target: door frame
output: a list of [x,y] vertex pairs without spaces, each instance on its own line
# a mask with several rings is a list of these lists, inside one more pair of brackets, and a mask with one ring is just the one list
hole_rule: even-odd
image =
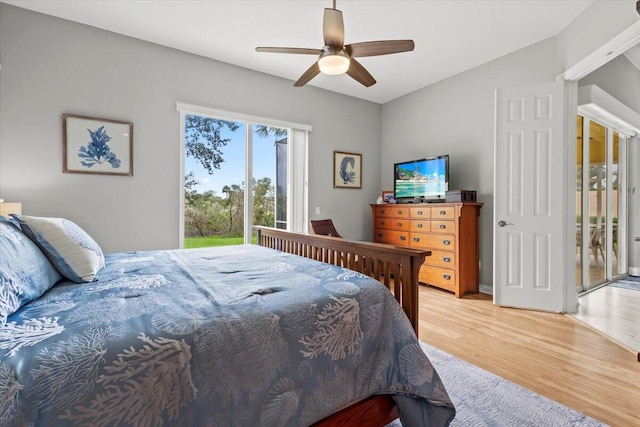
[[565,214],[563,222],[564,237],[563,242],[563,251],[566,264],[564,270],[564,300],[562,304],[562,312],[576,312],[578,308],[578,294],[576,286],[576,274],[575,267],[567,268],[569,260],[575,260],[576,214],[575,196],[576,186],[575,178],[577,155],[575,146],[577,135],[575,125],[569,125],[575,122],[578,106],[578,83],[581,78],[594,71],[636,44],[640,43],[640,20],[626,29],[556,77],[556,80],[564,80],[564,140],[568,142],[563,147],[566,164],[564,170],[563,203],[562,209]]
[[[578,112],[578,84],[579,80],[607,63],[630,48],[640,43],[640,21],[637,21],[577,63],[558,76],[556,80],[565,80],[565,119],[565,123],[573,123]],[[576,215],[575,196],[568,203],[570,194],[575,194],[576,188],[575,178],[577,155],[575,147],[572,143],[567,143],[565,157],[567,164],[565,168],[566,178],[564,192],[566,218],[565,229],[565,246],[566,260],[575,259],[575,242],[576,230],[575,219]],[[576,312],[578,308],[578,292],[576,286],[576,279],[575,268],[565,268],[565,308],[567,312]],[[576,126],[565,126],[565,141],[577,141]]]

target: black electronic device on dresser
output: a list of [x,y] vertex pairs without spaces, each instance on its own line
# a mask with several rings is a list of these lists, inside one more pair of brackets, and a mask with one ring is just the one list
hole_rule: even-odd
[[472,190],[451,190],[446,192],[446,202],[476,202],[477,200],[476,195],[476,191]]

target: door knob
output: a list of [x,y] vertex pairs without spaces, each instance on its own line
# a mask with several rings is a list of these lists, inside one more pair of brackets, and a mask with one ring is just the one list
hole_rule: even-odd
[[504,222],[506,221],[502,220],[498,222],[498,224],[500,227],[504,227],[508,225],[513,225],[515,224]]

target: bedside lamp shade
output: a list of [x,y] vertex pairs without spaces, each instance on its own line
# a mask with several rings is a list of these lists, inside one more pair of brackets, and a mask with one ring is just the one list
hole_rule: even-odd
[[19,216],[22,212],[22,204],[19,202],[0,202],[0,215],[6,217],[13,213],[14,214],[19,214]]

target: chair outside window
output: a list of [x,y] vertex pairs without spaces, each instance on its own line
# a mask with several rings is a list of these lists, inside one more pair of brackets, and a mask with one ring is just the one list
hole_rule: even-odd
[[604,234],[602,228],[596,228],[591,231],[590,242],[590,247],[593,253],[594,258],[596,265],[599,265],[598,258],[598,252],[600,252],[603,262],[605,258],[603,250],[604,244]]
[[335,227],[331,219],[323,219],[321,220],[310,220],[310,224],[314,234],[342,238],[342,237],[338,232]]

